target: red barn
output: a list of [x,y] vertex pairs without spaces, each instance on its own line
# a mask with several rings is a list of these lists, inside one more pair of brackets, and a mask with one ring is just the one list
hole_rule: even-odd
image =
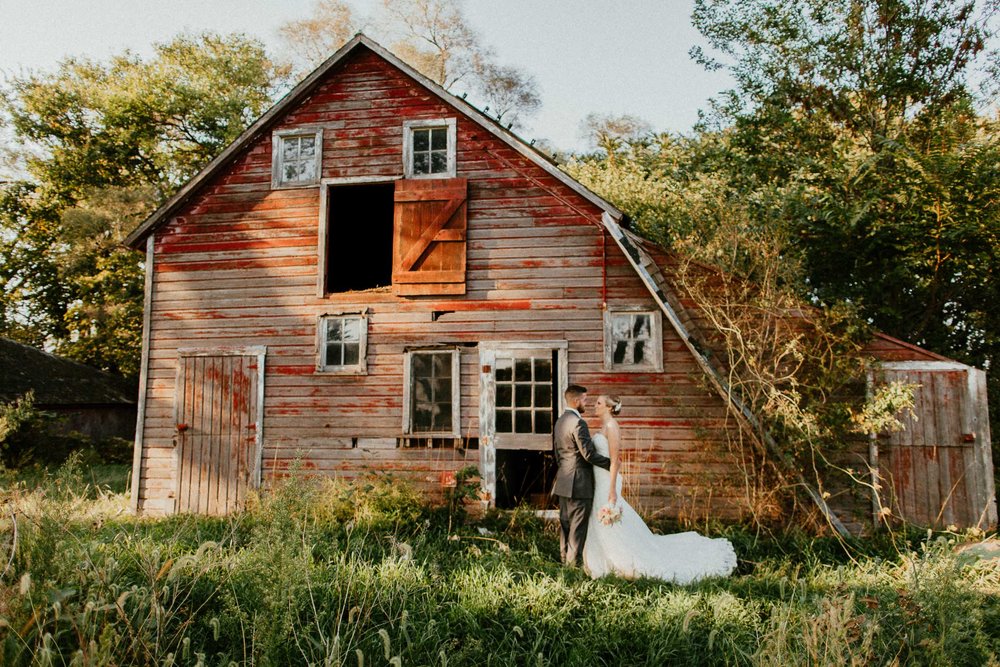
[[[547,456],[563,390],[570,381],[624,398],[628,495],[640,509],[676,516],[738,518],[746,511],[725,436],[734,425],[726,395],[702,380],[711,370],[691,338],[686,317],[657,268],[667,256],[629,233],[623,213],[575,181],[480,111],[450,94],[361,34],[319,67],[129,236],[127,243],[148,253],[139,428],[136,443],[133,507],[146,513],[225,512],[239,507],[249,490],[297,465],[308,471],[350,477],[372,471],[392,472],[437,493],[465,465],[479,466],[485,496],[502,508],[528,500],[544,505],[553,471]],[[882,339],[888,351],[923,359],[929,354]]]

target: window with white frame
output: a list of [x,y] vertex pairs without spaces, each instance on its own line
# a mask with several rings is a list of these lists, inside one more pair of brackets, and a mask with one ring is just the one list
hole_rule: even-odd
[[322,140],[322,129],[301,131],[293,130],[275,132],[272,137],[272,187],[297,187],[319,183],[321,164]]
[[367,337],[367,316],[361,313],[322,315],[319,320],[319,356],[318,371],[364,374],[367,369],[366,351]]
[[449,119],[408,121],[404,121],[404,175],[409,178],[450,178],[456,176],[456,123],[454,118]]
[[495,428],[497,433],[538,434],[551,434],[553,422],[553,362],[552,355],[517,357],[498,354],[495,361]]
[[459,437],[459,353],[457,349],[414,350],[406,352],[404,371],[404,433],[411,435],[444,436]]
[[605,311],[605,369],[612,370],[647,372],[662,371],[663,367],[662,354],[662,333],[660,313],[655,310],[620,309]]

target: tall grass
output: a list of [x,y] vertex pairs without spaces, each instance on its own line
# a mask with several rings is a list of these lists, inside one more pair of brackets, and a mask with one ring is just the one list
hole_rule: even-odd
[[[11,567],[0,583],[0,660],[1,664],[346,665],[626,665],[703,664],[749,665],[990,664],[1000,652],[1000,566],[954,550],[962,536],[944,534],[843,544],[791,534],[770,541],[730,528],[741,562],[737,575],[682,587],[649,580],[591,579],[559,565],[556,533],[526,510],[449,523],[448,508],[428,508],[414,490],[387,477],[351,484],[305,480],[281,482],[240,516],[224,518],[181,516],[157,520],[132,518],[122,495],[87,487],[86,478],[69,469],[31,490],[20,484],[4,490],[3,506],[16,513],[18,540]],[[0,533],[10,538],[13,526],[8,515]]]

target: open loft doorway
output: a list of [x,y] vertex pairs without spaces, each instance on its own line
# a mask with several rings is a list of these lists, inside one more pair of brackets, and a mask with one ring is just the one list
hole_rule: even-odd
[[330,293],[365,290],[391,286],[394,201],[394,182],[351,182],[325,181],[326,214],[322,231],[325,235],[324,278],[324,293]]

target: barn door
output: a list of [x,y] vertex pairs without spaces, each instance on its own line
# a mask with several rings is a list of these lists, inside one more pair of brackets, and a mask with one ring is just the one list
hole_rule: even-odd
[[547,509],[551,500],[549,493],[555,474],[555,462],[551,455],[553,426],[561,408],[561,395],[566,386],[566,343],[480,344],[480,359],[482,366],[480,400],[480,448],[484,473],[482,477],[498,508],[511,508],[526,502],[540,509]]
[[180,350],[176,403],[176,511],[217,515],[242,509],[249,490],[259,485],[264,352],[262,347],[232,351]]
[[878,440],[878,469],[894,515],[916,525],[939,527],[949,526],[989,528],[997,524],[992,457],[986,404],[985,375],[982,371],[959,364],[947,362],[892,362],[884,364],[882,379],[886,382],[899,381],[915,385],[913,414],[906,417],[903,430],[880,436]]
[[466,199],[467,187],[466,179],[405,179],[396,182],[394,196],[393,269],[392,281],[394,293],[402,295],[465,294],[465,282],[467,213]]

